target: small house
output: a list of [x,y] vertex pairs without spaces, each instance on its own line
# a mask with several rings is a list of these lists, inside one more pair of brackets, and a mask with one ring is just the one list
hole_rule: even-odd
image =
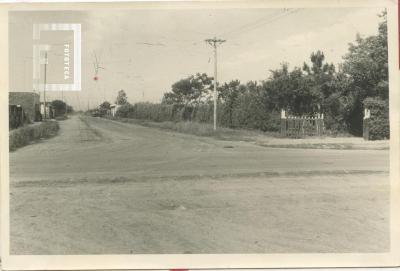
[[9,92],[9,105],[11,112],[20,112],[22,109],[27,122],[32,122],[40,120],[40,99],[39,94],[32,92]]
[[118,109],[120,106],[121,105],[113,104],[110,106],[111,110],[111,116],[114,117],[116,116],[116,113]]
[[[42,116],[42,118],[50,119],[54,118],[54,109],[50,102],[46,102],[44,106],[44,102],[40,102],[40,112]],[[45,108],[45,107],[46,104],[46,109]],[[46,112],[45,114],[45,110],[46,110]]]

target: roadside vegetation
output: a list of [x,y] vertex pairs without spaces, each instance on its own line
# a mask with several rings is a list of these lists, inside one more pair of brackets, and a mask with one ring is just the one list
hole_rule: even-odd
[[30,125],[24,126],[20,128],[10,131],[9,136],[9,150],[12,151],[29,144],[40,140],[52,137],[56,135],[59,129],[59,125],[57,121],[47,121],[43,122]]
[[[364,107],[371,110],[370,140],[389,139],[388,80],[387,22],[385,11],[380,16],[382,20],[378,27],[378,34],[367,37],[357,36],[354,43],[349,44],[348,52],[343,58],[343,63],[336,65],[327,61],[323,52],[319,50],[311,53],[309,60],[305,61],[302,67],[295,67],[291,69],[289,63],[282,63],[280,68],[270,71],[270,75],[265,80],[243,83],[236,79],[218,85],[218,103],[217,120],[218,126],[233,129],[248,129],[274,133],[280,130],[280,113],[283,108],[288,114],[296,116],[312,116],[317,113],[323,113],[326,134],[331,136],[346,135],[359,136],[363,134]],[[166,123],[162,125],[171,129],[200,135],[213,134],[210,125],[213,121],[213,78],[204,73],[198,73],[175,82],[165,94],[161,103],[129,103],[125,92],[121,89],[116,100],[118,107],[115,117]],[[107,115],[111,108],[109,102],[105,101],[100,106],[96,113],[99,117]]]
[[[13,151],[19,148],[38,141],[55,136],[59,130],[59,125],[58,121],[60,121],[68,119],[68,115],[74,112],[72,107],[61,100],[54,100],[47,103],[48,107],[48,115],[46,116],[47,120],[44,120],[41,112],[37,111],[37,120],[35,117],[35,122],[29,121],[31,120],[25,116],[24,108],[19,115],[9,120],[9,150]],[[20,125],[14,123],[19,121]],[[19,120],[23,116],[23,121]]]
[[[265,136],[267,133],[256,130],[238,129],[234,129],[225,127],[221,127],[215,131],[213,129],[213,125],[209,123],[203,123],[188,121],[153,121],[145,119],[127,118],[105,116],[105,118],[121,122],[126,123],[138,124],[147,127],[156,128],[181,133],[207,137],[212,137],[216,139],[223,140],[253,141],[255,137],[260,136]],[[267,134],[272,137],[277,137],[280,135],[275,132],[268,132]]]
[[51,105],[54,111],[54,116],[63,119],[61,118],[66,118],[68,114],[73,112],[73,110],[72,106],[68,105],[68,104],[61,100],[53,100],[51,103]]
[[[386,140],[366,141],[359,137],[355,137],[343,134],[339,137],[333,137],[329,136],[320,138],[312,137],[308,137],[300,139],[294,141],[290,138],[282,138],[278,132],[263,132],[258,130],[240,129],[236,129],[221,127],[214,131],[212,124],[208,123],[188,122],[190,121],[182,122],[165,121],[159,122],[151,121],[143,119],[125,118],[107,116],[103,117],[107,119],[117,121],[122,123],[135,124],[147,127],[204,137],[210,137],[218,140],[235,141],[243,141],[252,142],[260,146],[272,148],[288,148],[311,149],[323,149],[360,150],[385,150],[389,149],[389,144]],[[226,145],[225,148],[233,147],[230,145]]]

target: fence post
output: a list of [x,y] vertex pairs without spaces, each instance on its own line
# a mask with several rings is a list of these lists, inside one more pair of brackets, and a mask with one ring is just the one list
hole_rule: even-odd
[[325,135],[324,134],[324,115],[322,112],[321,117],[321,128],[320,126],[321,132],[321,136]]
[[315,119],[316,132],[316,136],[320,136],[320,118],[319,113],[317,113]]
[[287,126],[286,113],[284,109],[282,109],[281,112],[281,135],[282,137],[286,137],[287,133]]
[[366,108],[364,110],[363,127],[363,136],[364,140],[369,140],[369,126],[370,114],[370,110]]

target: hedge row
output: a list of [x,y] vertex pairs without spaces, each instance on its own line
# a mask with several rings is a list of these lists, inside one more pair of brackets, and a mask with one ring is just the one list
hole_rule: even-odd
[[56,135],[59,129],[59,125],[57,121],[46,121],[39,124],[24,126],[15,130],[10,131],[9,136],[9,147],[10,151],[14,150],[20,147],[27,145],[32,142],[44,138],[48,138]]
[[[219,103],[217,107],[217,121],[219,126],[233,128],[250,129],[275,132],[280,130],[280,116],[279,112],[269,111],[256,96],[248,95],[241,95],[233,104],[223,103]],[[117,117],[145,120],[156,122],[181,122],[189,121],[201,123],[213,123],[213,103],[196,105],[192,105],[140,103],[132,104],[128,104],[120,107],[117,112]],[[369,121],[369,140],[388,139],[390,131],[389,126],[389,108],[388,101],[375,98],[367,98],[364,102],[364,107],[369,109],[371,114]],[[333,127],[329,126],[330,130],[342,130],[344,127]],[[339,123],[344,123],[344,119],[336,120]],[[329,115],[325,122],[330,123]]]
[[[116,116],[122,118],[128,118],[146,120],[157,122],[173,121],[171,122],[190,121],[204,123],[213,123],[213,104],[189,105],[176,105],[145,103],[137,103],[133,105],[129,104],[121,106],[117,111]],[[264,112],[262,107],[250,100],[238,103],[245,106],[232,106],[230,107],[223,103],[218,104],[217,119],[218,125],[233,128],[240,128],[255,129],[265,131],[278,131],[280,126],[279,112]]]
[[389,104],[387,100],[383,100],[378,98],[368,98],[364,100],[364,107],[370,109],[370,119],[368,120],[369,134],[369,139],[374,140],[389,139],[390,135],[389,118]]

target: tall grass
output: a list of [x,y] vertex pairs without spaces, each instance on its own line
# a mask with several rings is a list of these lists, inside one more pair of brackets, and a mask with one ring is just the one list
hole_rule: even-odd
[[222,140],[236,140],[247,141],[254,140],[255,136],[268,134],[270,136],[274,137],[278,137],[280,133],[274,132],[263,132],[255,130],[241,129],[233,129],[225,127],[219,127],[215,132],[212,124],[208,123],[202,123],[194,121],[183,121],[175,122],[171,121],[157,122],[140,119],[125,118],[111,117],[109,115],[108,119],[115,120],[120,122],[127,123],[138,124],[143,126],[162,129],[186,134],[190,134],[198,136],[211,137]]
[[59,129],[59,125],[57,121],[48,121],[38,124],[24,126],[18,129],[10,131],[9,136],[9,150],[12,151],[23,146],[27,145],[32,142],[38,140],[51,137],[56,135]]

